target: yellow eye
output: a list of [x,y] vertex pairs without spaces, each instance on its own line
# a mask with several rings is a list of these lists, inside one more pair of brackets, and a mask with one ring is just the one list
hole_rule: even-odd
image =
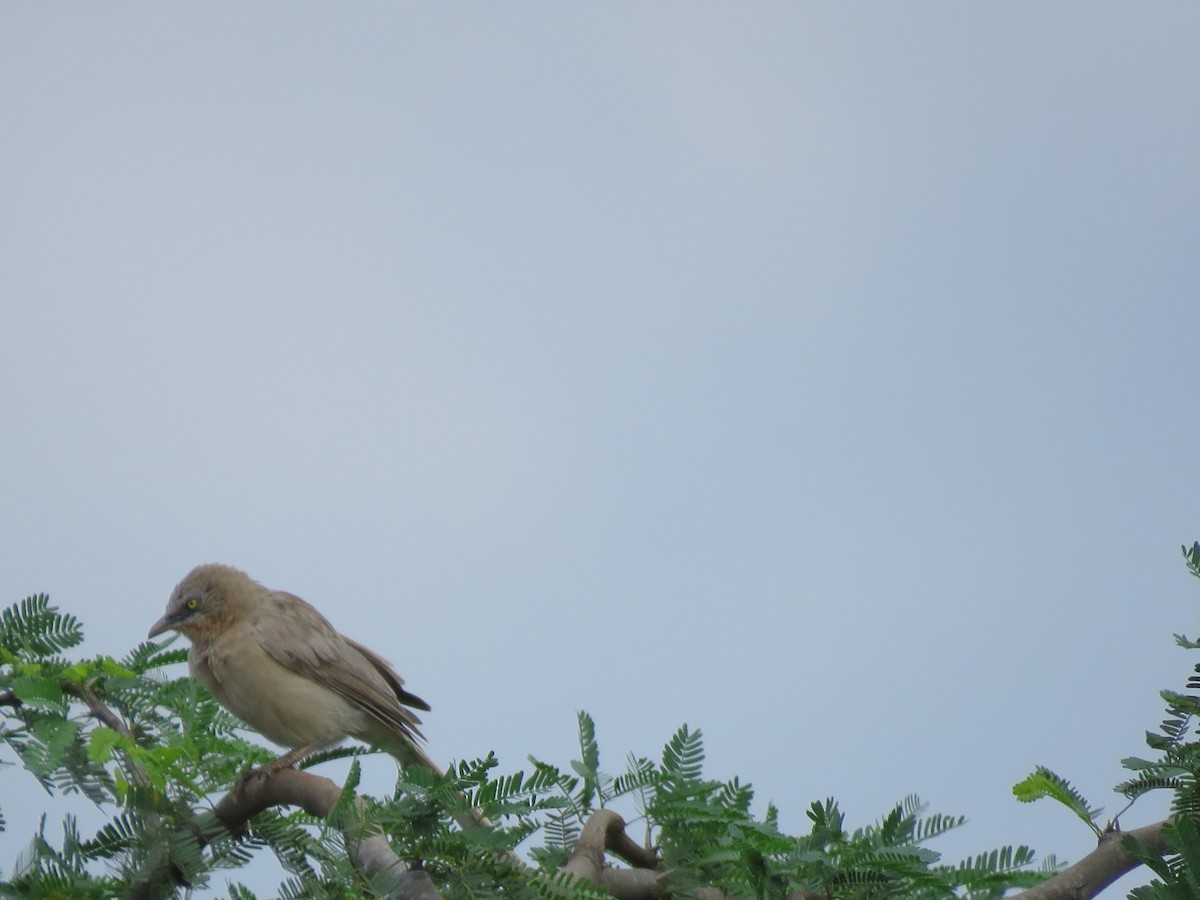
[[198,600],[195,598],[191,598],[186,601],[186,607],[190,610],[194,610],[198,605]]

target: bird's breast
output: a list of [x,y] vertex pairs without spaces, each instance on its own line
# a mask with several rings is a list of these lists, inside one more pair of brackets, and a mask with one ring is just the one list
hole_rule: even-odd
[[364,727],[364,713],[318,682],[289,670],[268,654],[249,631],[235,627],[226,630],[224,635],[202,646],[194,644],[189,654],[189,667],[193,676],[205,685],[223,707],[269,740],[284,747],[323,746],[333,744]]

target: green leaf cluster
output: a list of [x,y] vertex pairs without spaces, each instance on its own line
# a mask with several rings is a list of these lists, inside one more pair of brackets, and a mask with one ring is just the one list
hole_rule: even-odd
[[[1135,774],[1117,786],[1116,790],[1133,801],[1150,792],[1165,790],[1172,793],[1172,811],[1180,816],[1196,820],[1200,815],[1200,742],[1197,738],[1194,725],[1200,705],[1200,664],[1196,662],[1182,692],[1167,690],[1160,692],[1167,712],[1157,731],[1148,731],[1145,736],[1146,744],[1155,755],[1148,757],[1130,757],[1123,760],[1123,765]],[[1189,547],[1181,547],[1185,564],[1192,575],[1200,579],[1200,541]],[[1176,634],[1175,639],[1178,646],[1186,650],[1200,650],[1200,641]]]
[[[1124,847],[1159,876],[1153,883],[1130,892],[1130,900],[1182,900],[1200,897],[1200,833],[1196,824],[1200,819],[1200,742],[1193,727],[1200,707],[1200,663],[1196,663],[1182,692],[1167,690],[1160,692],[1167,711],[1157,731],[1145,732],[1145,740],[1153,755],[1149,757],[1133,756],[1121,761],[1134,775],[1114,788],[1129,801],[1125,808],[1102,829],[1097,822],[1101,809],[1093,806],[1065,779],[1042,766],[1012,789],[1020,801],[1028,802],[1045,797],[1058,801],[1086,823],[1098,837],[1106,832],[1118,830],[1120,817],[1140,798],[1154,791],[1170,792],[1172,817],[1162,831],[1170,852],[1164,858],[1128,833],[1121,838]],[[1181,548],[1188,573],[1200,579],[1200,541]],[[1176,634],[1174,639],[1180,648],[1191,651],[1200,650],[1200,640]]]
[[[248,834],[237,838],[208,829],[198,841],[204,810],[232,787],[247,768],[273,759],[198,684],[178,671],[186,652],[170,643],[142,642],[123,658],[62,656],[83,641],[83,626],[38,594],[0,612],[0,744],[48,793],[79,793],[107,815],[104,824],[86,836],[70,816],[49,832],[44,819],[21,855],[0,872],[0,897],[107,897],[139,885],[143,896],[170,896],[226,879],[231,897],[247,900],[254,895],[236,880],[238,871],[263,854],[273,854],[285,872],[278,897],[355,897],[383,895],[386,885],[366,881],[350,862],[345,835],[385,834],[402,857],[425,868],[447,900],[495,897],[582,900],[599,896],[598,887],[560,874],[590,816],[600,809],[614,809],[659,859],[668,892],[686,896],[701,888],[717,887],[732,899],[780,900],[801,889],[841,900],[888,898],[996,898],[1043,881],[1058,865],[1052,858],[1040,863],[1026,846],[1004,846],[949,863],[931,846],[943,835],[964,825],[963,817],[931,812],[916,796],[905,797],[872,822],[851,826],[834,798],[811,804],[798,834],[782,828],[780,811],[737,777],[715,778],[706,773],[703,734],[685,724],[668,737],[657,755],[628,755],[615,775],[604,769],[596,724],[585,711],[577,714],[578,758],[560,766],[531,755],[525,768],[505,773],[493,754],[457,763],[443,777],[418,767],[402,770],[390,797],[356,797],[363,748],[337,747],[306,759],[306,766],[354,756],[341,801],[326,820],[295,810],[270,810],[256,817]],[[1130,766],[1137,774],[1126,795],[1163,787],[1176,793],[1180,810],[1194,810],[1199,759],[1187,737],[1197,701],[1182,693],[1168,696],[1170,716],[1151,745],[1160,756]],[[1022,801],[1051,796],[1098,831],[1096,810],[1066,780],[1041,767],[1017,787]],[[1191,882],[1196,833],[1183,824],[1171,833],[1179,856],[1163,864],[1163,889]],[[461,828],[452,824],[476,809],[496,827]],[[1200,548],[1188,564],[1200,578]]]

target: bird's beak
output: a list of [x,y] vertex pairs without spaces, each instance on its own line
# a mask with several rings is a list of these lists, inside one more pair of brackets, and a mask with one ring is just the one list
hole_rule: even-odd
[[147,636],[148,639],[153,638],[167,631],[172,629],[178,624],[179,618],[177,614],[167,613],[152,625]]

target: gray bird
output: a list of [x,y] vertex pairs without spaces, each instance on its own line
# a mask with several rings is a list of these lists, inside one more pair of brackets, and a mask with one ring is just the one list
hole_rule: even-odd
[[404,689],[403,680],[382,657],[338,632],[314,607],[291,593],[270,590],[231,566],[209,564],[196,567],[173,590],[164,615],[150,628],[149,638],[174,629],[190,640],[189,671],[228,710],[267,739],[291,750],[265,768],[267,772],[290,766],[315,751],[336,744],[349,736],[385,749],[405,765],[415,763],[442,772],[421,747],[420,720],[412,710],[430,710],[428,703]]

